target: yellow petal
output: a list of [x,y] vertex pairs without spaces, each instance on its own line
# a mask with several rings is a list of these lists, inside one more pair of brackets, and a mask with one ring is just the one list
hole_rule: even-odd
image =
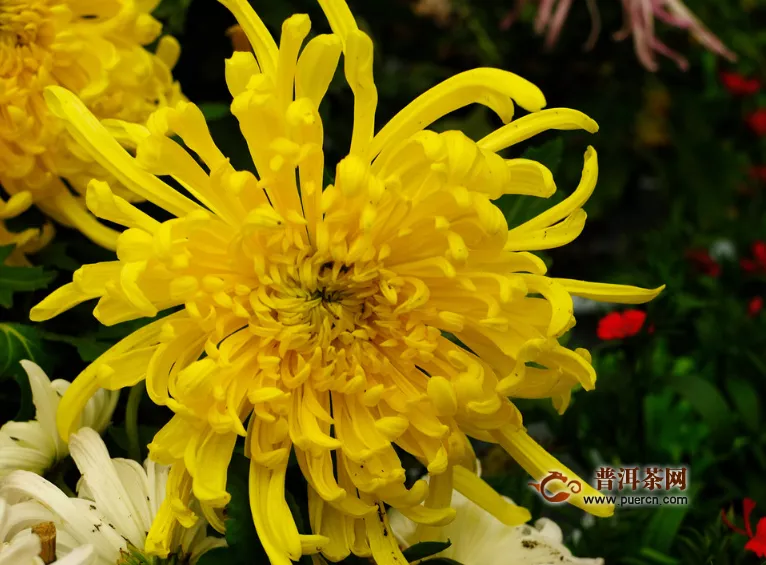
[[194,210],[202,209],[198,205],[167,185],[156,177],[139,168],[133,159],[106,130],[86,107],[80,99],[66,89],[56,86],[50,86],[45,89],[45,99],[51,112],[57,117],[63,119],[69,132],[82,147],[102,166],[124,185],[136,194],[175,215],[181,217]]
[[454,466],[454,488],[459,492],[491,514],[503,523],[509,526],[518,526],[530,520],[531,516],[527,509],[510,503],[497,493],[490,486],[474,473],[461,466]]
[[278,48],[272,36],[260,18],[247,0],[218,0],[230,10],[244,31],[252,47],[261,69],[267,74],[274,75],[277,69],[278,53]]
[[584,205],[592,194],[595,187],[598,175],[598,163],[596,151],[592,147],[588,147],[585,156],[581,179],[576,189],[569,197],[535,217],[514,229],[513,233],[518,233],[546,228],[562,220]]
[[[601,493],[593,488],[586,482],[548,453],[539,445],[522,429],[503,429],[494,433],[498,443],[538,482],[552,472],[559,472],[566,476],[568,481],[575,480],[579,481],[582,489],[579,493],[572,493],[566,501],[591,514],[601,517],[611,516],[614,512],[614,506],[609,504],[586,504],[583,499],[584,496],[600,497]],[[552,481],[548,489],[552,494],[568,488],[559,481]]]
[[327,90],[336,70],[342,48],[341,40],[335,35],[325,34],[312,38],[301,53],[297,63],[295,79],[295,94],[296,100],[305,97],[310,99],[316,109],[318,108]]
[[202,502],[207,502],[211,507],[221,508],[227,505],[231,498],[230,494],[226,491],[227,471],[233,452],[237,437],[237,433],[219,433],[210,429],[197,450],[195,470],[193,481],[193,493]]
[[500,128],[479,141],[478,145],[483,149],[496,152],[530,138],[540,133],[551,129],[562,130],[568,130],[583,129],[591,133],[598,131],[598,124],[580,111],[564,108],[551,108],[523,117]]
[[370,546],[374,560],[377,565],[407,565],[407,561],[403,555],[395,538],[391,532],[385,507],[382,502],[376,502],[378,511],[364,518],[365,525]]
[[622,304],[640,304],[648,302],[654,299],[665,289],[665,284],[655,289],[646,289],[634,286],[581,281],[569,279],[562,279],[556,278],[555,281],[563,286],[565,290],[571,294],[596,301],[617,303]]
[[353,31],[358,29],[355,19],[345,0],[318,0],[319,4],[325,15],[334,33],[340,37],[344,44],[344,50],[346,40],[349,34]]
[[474,103],[480,103],[492,108],[506,123],[512,118],[514,108],[511,99],[515,100],[524,108],[530,111],[537,111],[545,105],[545,99],[542,93],[536,86],[515,74],[497,69],[487,68],[478,68],[461,73],[446,80],[421,95],[408,105],[386,124],[373,140],[368,155],[371,159],[377,156],[385,147],[394,146],[427,127],[440,118],[458,109]]

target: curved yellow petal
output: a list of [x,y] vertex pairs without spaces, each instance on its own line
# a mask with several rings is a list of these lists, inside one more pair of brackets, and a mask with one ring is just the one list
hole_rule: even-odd
[[[591,514],[601,517],[610,517],[614,512],[614,506],[610,504],[586,504],[583,497],[588,496],[600,497],[601,493],[593,488],[586,482],[548,453],[538,444],[522,429],[504,429],[495,431],[494,435],[499,444],[538,482],[552,472],[560,472],[570,480],[579,480],[582,490],[578,493],[572,493],[566,501]],[[566,485],[558,481],[550,482],[549,491],[554,493],[567,489]]]
[[510,503],[495,491],[475,473],[461,466],[454,466],[454,488],[459,492],[494,516],[503,523],[509,526],[518,526],[530,520],[532,516],[527,509]]
[[654,299],[665,289],[665,285],[652,289],[645,289],[637,286],[590,282],[568,279],[555,278],[556,282],[562,285],[566,291],[573,295],[602,302],[609,302],[623,304],[640,304],[648,302]]
[[598,124],[586,115],[579,111],[565,108],[551,108],[526,116],[507,124],[480,140],[477,144],[483,149],[496,152],[528,139],[540,133],[551,129],[560,130],[569,130],[582,129],[591,133],[598,132]]
[[512,99],[518,102],[521,107],[530,111],[536,111],[545,106],[545,98],[541,91],[530,82],[510,72],[491,68],[477,68],[456,75],[444,81],[421,95],[403,109],[380,130],[371,143],[368,155],[372,160],[387,147],[392,147],[425,128],[440,118],[458,109],[474,103],[486,105],[494,111],[506,122],[512,119],[514,108]]
[[260,18],[247,0],[219,0],[219,2],[228,8],[236,18],[246,35],[254,51],[259,65],[263,72],[272,75],[276,73],[278,57],[278,48],[272,36]]

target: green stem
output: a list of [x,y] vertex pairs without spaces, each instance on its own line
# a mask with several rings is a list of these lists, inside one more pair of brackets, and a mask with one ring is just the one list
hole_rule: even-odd
[[142,396],[145,390],[145,382],[142,381],[131,388],[128,398],[126,409],[125,422],[126,433],[128,442],[128,451],[129,457],[141,463],[142,459],[142,452],[138,429],[138,410]]
[[63,473],[57,472],[54,478],[54,484],[66,495],[71,498],[75,498],[76,494],[71,490],[64,480]]

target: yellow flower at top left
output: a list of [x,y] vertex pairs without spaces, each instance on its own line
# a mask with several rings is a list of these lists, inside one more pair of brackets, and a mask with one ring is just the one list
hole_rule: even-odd
[[170,36],[160,37],[154,54],[144,49],[161,35],[162,25],[150,15],[160,0],[0,0],[0,184],[5,193],[0,195],[0,245],[16,244],[16,263],[24,263],[23,253],[36,251],[52,237],[51,227],[15,234],[4,227],[4,220],[17,216],[34,204],[48,216],[61,224],[76,228],[99,245],[115,249],[117,233],[101,223],[86,210],[83,194],[92,177],[111,181],[111,176],[77,146],[58,119],[49,112],[43,98],[43,89],[50,85],[59,85],[75,93],[99,119],[118,119],[141,123],[156,109],[183,99],[178,85],[170,73],[180,53],[179,43]]

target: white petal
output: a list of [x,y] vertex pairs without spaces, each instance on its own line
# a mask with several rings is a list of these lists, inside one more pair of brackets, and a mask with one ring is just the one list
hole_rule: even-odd
[[118,531],[137,547],[143,548],[146,535],[142,525],[139,512],[135,507],[118,474],[100,435],[90,428],[82,428],[70,436],[70,448],[71,454],[89,488],[98,509],[110,523],[114,524]]
[[12,538],[20,532],[41,523],[55,521],[55,516],[47,508],[35,501],[30,500],[10,505],[8,507],[6,524],[0,528],[0,540]]
[[51,385],[50,379],[38,365],[33,362],[23,359],[20,363],[28,376],[32,393],[34,403],[36,410],[36,419],[42,426],[50,438],[54,441],[58,438],[58,433],[56,423],[56,414],[60,399]]
[[16,470],[23,470],[41,474],[50,466],[51,460],[49,454],[43,453],[33,448],[27,447],[15,446],[3,447],[0,447],[0,477],[3,477]]
[[18,537],[11,541],[8,545],[0,546],[0,565],[33,565],[37,556],[40,552],[40,539],[35,535],[28,534]]
[[56,450],[56,444],[54,440],[40,422],[36,421],[21,422],[9,421],[1,428],[0,433],[5,435],[17,444],[26,447],[30,447],[50,456],[54,461],[57,455]]
[[559,544],[563,543],[563,533],[560,527],[553,521],[547,518],[540,518],[535,523],[535,527],[541,535],[552,542]]
[[12,504],[16,502],[31,499],[35,500],[51,511],[56,517],[57,529],[64,529],[77,539],[78,545],[93,544],[100,556],[109,562],[115,562],[119,556],[119,547],[110,543],[110,538],[99,533],[98,527],[102,525],[98,518],[76,503],[85,503],[86,507],[88,502],[69,498],[54,485],[38,475],[24,471],[15,471],[0,481],[0,497],[4,497],[8,503]]
[[142,527],[145,532],[149,532],[154,515],[150,513],[150,504],[149,485],[146,473],[141,465],[139,465],[136,461],[116,458],[112,460],[121,482],[129,496],[134,508],[136,508]]
[[53,565],[91,565],[96,563],[96,554],[92,545],[84,545],[77,548],[64,557],[56,560]]
[[81,421],[83,427],[89,427],[101,434],[109,424],[119,399],[119,391],[110,391],[103,389],[99,389],[95,394],[87,403],[83,412]]
[[160,506],[165,499],[166,489],[170,466],[157,463],[147,458],[144,463],[144,467],[146,471],[149,488],[150,506],[150,511],[153,518],[156,515]]

